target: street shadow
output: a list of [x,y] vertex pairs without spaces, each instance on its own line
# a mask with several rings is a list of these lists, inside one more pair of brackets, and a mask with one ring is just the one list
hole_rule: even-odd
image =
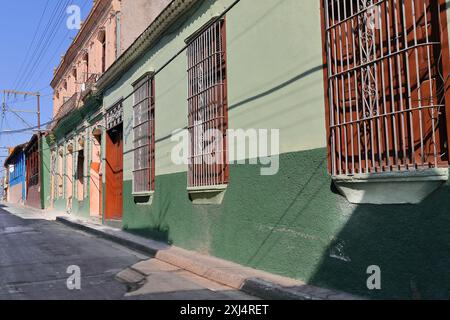
[[[376,299],[450,299],[450,274],[448,270],[450,263],[450,217],[449,213],[450,205],[450,186],[448,183],[417,205],[355,205],[353,212],[341,230],[329,244],[317,266],[314,274],[308,282],[315,285],[342,290],[355,294]],[[370,276],[367,272],[368,267],[373,265],[379,266],[381,270],[381,290],[369,290],[367,286],[367,280]]]

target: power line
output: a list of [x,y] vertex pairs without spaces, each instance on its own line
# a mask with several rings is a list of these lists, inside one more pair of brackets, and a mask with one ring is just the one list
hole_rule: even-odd
[[[47,63],[41,70],[45,70],[53,63],[54,59],[58,54],[60,49],[63,45],[67,39],[71,31],[69,30],[68,30],[62,39],[58,46],[54,51],[54,52],[53,56],[49,59]],[[89,0],[85,0],[84,4],[82,5],[81,10],[83,10],[86,6],[87,5]],[[41,89],[37,91],[42,91],[42,89]],[[46,88],[45,86],[44,89]]]
[[[43,31],[38,40],[29,61],[26,62],[25,69],[24,69],[22,74],[19,74],[19,79],[15,84],[14,88],[18,89],[17,88],[22,81],[22,80],[26,75],[30,66],[31,66],[32,62],[34,59],[38,49],[41,45],[42,44],[43,36],[47,31],[51,21],[51,19],[49,19],[46,24]],[[54,7],[52,12],[51,15],[54,16],[56,8],[59,6],[62,0],[59,0],[59,1],[55,7]]]
[[19,78],[19,76],[21,73],[26,61],[27,61],[29,54],[33,45],[34,45],[37,35],[42,23],[45,13],[47,10],[50,0],[47,0],[43,11],[39,20],[38,26],[37,27],[33,36],[33,39],[28,48],[24,59],[20,67],[15,80],[13,84],[13,87],[15,87]]
[[[23,100],[17,99],[12,101],[8,101],[8,105],[15,105],[20,103],[21,104],[29,101],[35,98],[33,97],[29,96],[31,97],[24,98]],[[43,95],[41,95],[41,98],[51,96],[53,95],[53,92]],[[41,92],[43,90],[37,90],[37,92]],[[44,88],[45,90],[45,87]]]
[[66,0],[65,5],[63,5],[63,0],[58,0],[58,2],[54,8],[52,12],[51,17],[45,27],[37,43],[31,56],[31,60],[27,63],[24,74],[21,78],[21,81],[18,82],[17,87],[25,87],[26,82],[29,82],[30,78],[34,72],[43,54],[48,47],[49,41],[52,37],[58,26],[61,19],[64,15],[64,7],[68,4],[70,0]]
[[[171,58],[159,68],[155,71],[154,76],[160,73],[188,48],[191,43],[189,42],[184,46]],[[27,132],[32,131],[38,129],[37,125],[36,127],[25,128],[14,130],[0,131],[0,136],[3,134],[11,134]],[[236,0],[228,7],[218,16],[212,22],[217,22],[221,19],[238,4],[242,0]],[[63,117],[55,118],[47,122],[40,125],[42,126],[47,126],[62,119]],[[134,90],[132,93],[123,98],[123,101],[129,99],[134,94]]]
[[57,34],[58,28],[63,21],[64,23],[65,13],[65,9],[70,2],[72,0],[67,0],[65,4],[62,7],[58,17],[51,31],[44,44],[36,62],[33,66],[28,77],[27,76],[23,85],[24,88],[28,87],[34,78],[38,73],[36,73],[36,72],[44,57],[46,52],[50,46],[53,42]]

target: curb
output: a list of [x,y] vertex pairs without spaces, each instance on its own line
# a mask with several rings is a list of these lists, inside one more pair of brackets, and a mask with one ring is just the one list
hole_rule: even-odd
[[299,281],[275,275],[236,264],[213,257],[206,256],[135,235],[107,226],[91,224],[81,220],[68,217],[57,217],[56,221],[68,226],[116,243],[148,255],[156,259],[210,280],[259,298],[267,300],[362,300],[363,298],[337,291],[310,286]]
[[104,239],[109,240],[124,246],[135,250],[140,252],[151,256],[155,256],[160,249],[156,248],[149,243],[144,238],[140,239],[141,237],[131,235],[131,237],[125,237],[119,234],[115,229],[108,227],[103,226],[89,225],[81,221],[74,219],[66,217],[57,217],[56,221],[73,228],[81,230]]

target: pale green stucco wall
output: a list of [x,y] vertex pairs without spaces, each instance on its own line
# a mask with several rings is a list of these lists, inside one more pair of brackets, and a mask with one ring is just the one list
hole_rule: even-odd
[[[124,229],[156,238],[172,244],[326,287],[330,287],[373,298],[412,298],[419,293],[422,298],[449,298],[450,278],[445,266],[450,262],[446,252],[450,235],[448,183],[419,205],[394,206],[352,205],[337,192],[327,171],[327,160],[323,90],[319,0],[243,0],[227,16],[229,108],[229,124],[231,128],[281,128],[281,146],[280,171],[276,176],[262,177],[257,166],[245,165],[230,165],[230,183],[222,204],[214,206],[193,205],[186,190],[186,166],[175,166],[169,161],[173,144],[168,137],[174,130],[187,126],[187,98],[186,55],[182,54],[156,77],[156,189],[152,205],[137,205],[131,195],[132,149],[132,98],[124,102]],[[105,93],[104,106],[108,107],[132,92],[131,84],[146,72],[158,68],[184,46],[184,40],[212,17],[223,10],[232,0],[205,1],[190,13],[190,18],[176,26],[109,90]],[[368,291],[366,268],[371,265],[380,265],[383,275],[383,290]]]
[[[230,128],[281,129],[281,153],[325,147],[325,122],[324,118],[320,15],[319,3],[314,0],[303,1],[291,0],[278,1],[268,0],[260,0],[256,6],[253,1],[243,1],[227,14],[227,42],[229,106]],[[155,78],[156,88],[156,175],[187,171],[187,165],[177,166],[173,164],[170,157],[172,149],[177,143],[169,141],[172,131],[187,127],[187,63],[186,54],[182,54]],[[211,1],[207,1],[173,34],[167,35],[151,50],[112,88],[104,96],[104,107],[111,106],[121,98],[129,95],[132,91],[131,84],[145,73],[159,68],[185,45],[185,40],[214,16],[220,13],[234,1],[218,0],[208,8]],[[132,97],[124,102],[124,114],[125,166],[131,166],[133,158],[130,152],[132,145]],[[131,180],[131,170],[125,170],[124,180]]]

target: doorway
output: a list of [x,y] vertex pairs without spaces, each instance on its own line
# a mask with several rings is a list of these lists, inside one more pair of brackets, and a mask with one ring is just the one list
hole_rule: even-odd
[[73,168],[73,146],[69,144],[66,156],[66,185],[66,211],[70,214],[72,213],[73,195],[73,175],[74,177]]
[[101,218],[102,214],[102,183],[103,183],[101,167],[101,131],[97,129],[98,131],[93,132],[91,161],[90,170],[90,214],[92,217]]
[[109,130],[106,135],[106,163],[105,167],[106,178],[105,211],[105,220],[122,220],[123,212],[123,125],[121,124]]

